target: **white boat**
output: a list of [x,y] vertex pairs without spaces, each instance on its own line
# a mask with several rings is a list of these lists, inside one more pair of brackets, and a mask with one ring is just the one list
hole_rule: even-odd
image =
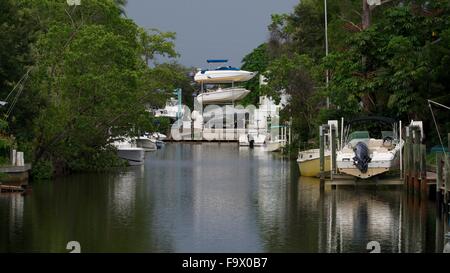
[[151,137],[157,140],[163,141],[167,139],[167,136],[161,133],[157,132],[154,133],[150,136],[153,136]]
[[144,164],[145,154],[145,150],[142,148],[137,147],[135,143],[131,139],[127,138],[113,142],[113,146],[115,146],[117,150],[118,157],[122,159],[127,161],[130,166],[140,165]]
[[267,136],[265,134],[261,134],[255,129],[250,129],[248,133],[249,134],[241,134],[239,137],[239,145],[242,146],[251,146],[249,147],[256,146],[264,146],[266,139]]
[[256,76],[257,72],[251,72],[228,66],[224,67],[220,67],[214,70],[203,70],[199,71],[195,74],[194,79],[196,82],[207,83],[225,83],[244,82],[249,80]]
[[197,97],[198,102],[202,104],[225,103],[237,101],[242,99],[250,93],[250,91],[246,89],[242,88],[237,88],[231,87],[233,88],[218,89],[213,91],[209,91],[199,94]]
[[170,98],[166,103],[165,107],[162,109],[157,109],[153,111],[155,117],[168,117],[172,119],[176,119],[179,117],[183,116],[184,112],[184,107],[180,107],[178,104],[178,100],[174,98]]
[[136,144],[138,148],[142,148],[147,151],[155,151],[157,150],[157,146],[155,141],[151,138],[147,136],[142,136],[136,139]]
[[[338,171],[358,178],[365,179],[399,168],[399,155],[403,146],[404,142],[398,135],[397,123],[392,119],[380,117],[367,117],[352,120],[348,124],[345,130],[347,134],[343,140],[344,145],[336,152],[336,163]],[[352,124],[363,122],[375,122],[391,126],[390,131],[380,131],[375,137],[370,136],[369,131],[354,131],[350,134],[350,128]]]
[[268,142],[267,142],[266,146],[266,150],[269,152],[275,152],[280,151],[285,145],[286,147],[286,142],[285,140],[277,139],[276,140],[272,140]]

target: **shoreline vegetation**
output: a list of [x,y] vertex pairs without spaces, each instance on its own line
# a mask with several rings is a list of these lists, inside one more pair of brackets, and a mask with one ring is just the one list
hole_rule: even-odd
[[[0,163],[5,163],[10,149],[14,148],[24,152],[26,161],[33,164],[32,177],[37,180],[76,172],[99,171],[122,164],[110,143],[116,136],[136,136],[138,132],[164,131],[169,128],[168,120],[158,120],[145,110],[149,106],[162,107],[175,88],[183,88],[183,101],[191,103],[195,87],[187,75],[192,69],[176,63],[175,33],[141,28],[123,14],[126,1],[95,0],[83,1],[81,6],[68,6],[65,1],[49,0],[0,0],[0,99],[18,97],[15,106],[9,112],[10,102],[0,108],[2,116],[0,124]],[[427,144],[438,143],[427,102],[428,98],[449,105],[450,101],[450,2],[445,0],[421,1],[383,1],[381,6],[369,7],[358,0],[328,1],[328,29],[329,55],[325,56],[324,9],[323,0],[302,0],[290,14],[274,14],[268,27],[269,39],[243,58],[242,69],[261,73],[267,78],[268,84],[260,87],[257,78],[248,82],[245,87],[252,91],[241,104],[256,104],[260,95],[269,95],[279,100],[282,89],[290,96],[290,101],[281,114],[283,122],[292,118],[293,142],[287,150],[290,155],[296,155],[301,143],[312,143],[318,136],[317,126],[327,120],[369,115],[380,115],[407,121],[424,120]],[[441,132],[450,132],[450,121],[448,112],[434,109]],[[160,56],[169,57],[168,63],[159,63],[155,60]],[[327,96],[330,100],[330,108],[325,107]],[[328,87],[325,82],[327,70],[329,77]]]
[[[381,1],[381,5],[369,7],[366,1],[356,0],[328,1],[328,37],[329,53],[326,57],[325,43],[324,0],[302,0],[290,14],[274,14],[269,28],[269,39],[244,58],[244,69],[260,71],[267,79],[268,85],[259,88],[255,79],[246,86],[258,91],[247,98],[249,103],[255,103],[259,94],[279,98],[280,90],[284,90],[291,98],[288,105],[281,113],[281,120],[285,121],[292,117],[293,142],[286,150],[292,156],[297,156],[297,150],[303,146],[318,145],[318,127],[328,120],[345,118],[345,120],[361,116],[384,116],[400,120],[407,124],[412,120],[420,120],[424,121],[425,141],[429,148],[440,143],[436,132],[427,100],[430,99],[446,105],[450,105],[450,2],[445,0],[423,1]],[[450,115],[446,109],[432,108],[445,144],[448,140],[446,132],[450,132]],[[326,83],[327,70],[329,78],[328,87]],[[331,106],[327,109],[327,97]]]
[[[142,28],[122,14],[126,1],[91,0],[82,2],[81,6],[68,6],[65,1],[45,0],[1,0],[0,38],[0,92],[3,100],[11,92],[10,99],[17,95],[11,89],[23,89],[13,110],[9,116],[1,117],[8,122],[1,126],[2,135],[14,135],[16,141],[12,142],[5,136],[0,142],[2,151],[10,149],[13,145],[25,153],[25,159],[33,164],[32,177],[39,179],[47,179],[53,176],[82,171],[97,171],[122,164],[110,143],[118,136],[133,136],[138,132],[153,131],[158,124],[166,124],[166,120],[157,120],[146,110],[146,106],[163,106],[170,90],[180,86],[188,88],[190,79],[186,75],[187,69],[174,62],[161,64],[156,62],[155,57],[164,56],[173,59],[179,55],[175,50],[175,33]],[[9,101],[1,110],[3,115],[11,104]],[[24,74],[26,80],[20,81]]]

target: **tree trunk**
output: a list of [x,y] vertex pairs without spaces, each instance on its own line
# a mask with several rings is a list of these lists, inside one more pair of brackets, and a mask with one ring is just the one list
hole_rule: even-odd
[[[370,27],[371,21],[371,11],[370,7],[367,2],[367,0],[363,0],[362,24],[362,30],[365,30]],[[364,94],[361,99],[362,100],[363,108],[365,112],[370,113],[372,109],[372,105],[370,99],[370,95],[368,94]],[[363,68],[363,72],[366,73],[368,72],[367,63],[367,57],[363,55],[362,60]]]
[[363,5],[362,22],[362,29],[364,30],[370,27],[371,21],[371,9],[367,2],[367,0],[363,0]]

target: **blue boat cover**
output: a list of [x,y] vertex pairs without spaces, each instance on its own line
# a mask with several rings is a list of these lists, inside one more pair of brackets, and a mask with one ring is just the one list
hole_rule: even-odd
[[206,61],[208,62],[206,63],[225,63],[229,61],[226,59],[210,59]]

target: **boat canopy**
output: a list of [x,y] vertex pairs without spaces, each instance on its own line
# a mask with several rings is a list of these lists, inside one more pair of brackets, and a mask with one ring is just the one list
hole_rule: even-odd
[[348,124],[346,125],[352,124],[364,122],[369,121],[376,121],[382,123],[389,124],[393,124],[397,121],[391,118],[379,116],[367,116],[365,117],[361,117],[352,119],[346,122]]
[[223,70],[237,71],[241,70],[239,68],[228,66],[221,66],[223,67],[219,67],[215,70],[220,70],[218,71]]
[[202,70],[201,69],[201,74],[204,74],[209,71],[239,71],[240,69],[235,67],[227,66],[221,66],[223,67],[219,67],[213,70],[206,69]]
[[208,58],[207,63],[224,63],[228,62],[228,59],[209,59]]

